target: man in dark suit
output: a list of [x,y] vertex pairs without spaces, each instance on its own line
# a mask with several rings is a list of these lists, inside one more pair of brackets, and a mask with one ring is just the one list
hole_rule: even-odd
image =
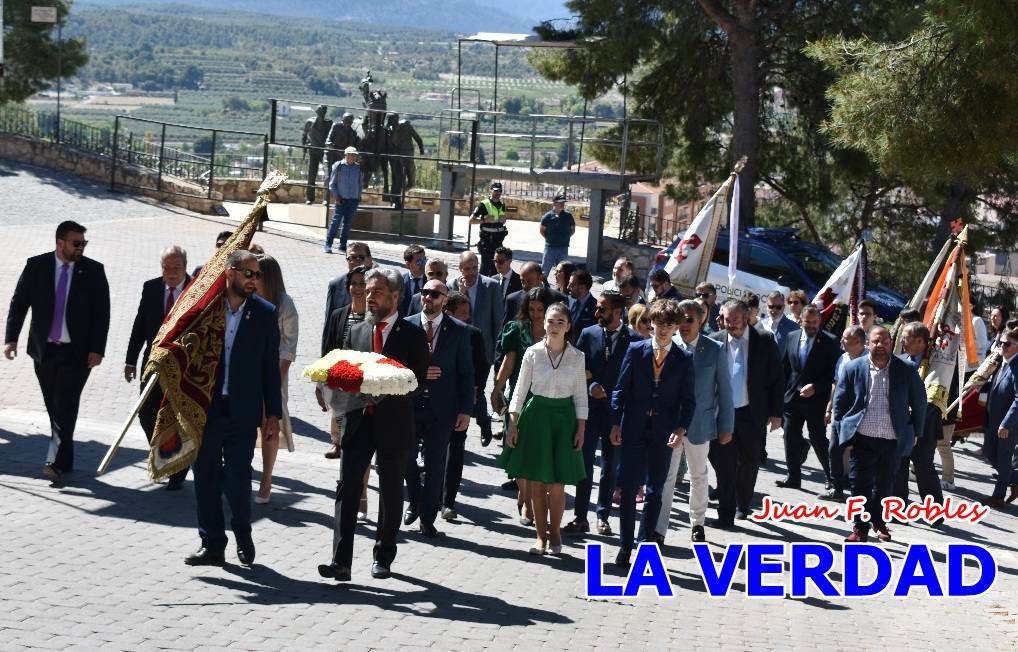
[[611,398],[612,424],[610,439],[614,445],[621,446],[618,484],[621,489],[620,518],[620,549],[615,560],[616,565],[628,568],[634,543],[637,488],[645,483],[645,500],[638,538],[640,542],[650,540],[657,524],[662,502],[661,490],[671,461],[671,449],[679,446],[695,413],[693,357],[673,343],[672,338],[677,330],[681,314],[676,302],[669,300],[655,300],[647,311],[654,327],[651,339],[630,344],[623,360],[618,381]]
[[585,329],[596,324],[595,310],[597,303],[590,291],[593,283],[590,273],[585,270],[579,269],[571,274],[567,287],[570,297],[568,305],[573,326],[571,331],[577,334],[576,338]]
[[[326,327],[333,311],[351,303],[351,297],[348,290],[346,281],[347,273],[345,272],[333,278],[328,285],[325,310],[325,321]],[[346,257],[348,269],[360,266],[370,269],[374,266],[370,248],[365,242],[351,242],[347,244]],[[325,338],[324,327],[323,329],[323,343]]]
[[55,251],[29,258],[18,281],[10,305],[6,326],[4,354],[9,361],[17,356],[17,342],[28,311],[32,310],[27,349],[32,359],[50,420],[51,440],[43,475],[58,482],[64,474],[72,471],[74,462],[73,437],[82,391],[92,368],[101,364],[104,355],[110,320],[110,292],[103,265],[83,255],[87,240],[83,237],[87,228],[73,221],[64,221],[57,227]]
[[[528,260],[520,269],[522,289],[505,297],[505,308],[502,323],[506,324],[517,319],[517,316],[525,295],[528,290],[541,286],[543,282],[540,264]],[[554,302],[561,302],[568,305],[568,297],[560,292],[552,288],[548,288],[554,298]],[[500,362],[500,356],[496,356],[496,362]],[[494,368],[498,369],[497,363]]]
[[715,527],[722,529],[732,528],[735,519],[746,520],[752,506],[761,453],[769,422],[770,430],[778,429],[782,424],[784,379],[777,347],[772,337],[762,335],[748,325],[748,309],[744,302],[728,299],[720,310],[727,330],[709,336],[723,344],[731,372],[733,406],[735,410],[734,447],[720,444],[719,440],[712,441],[709,456],[717,477],[718,518]]
[[495,273],[492,277],[499,285],[502,291],[502,296],[505,297],[515,292],[520,291],[523,287],[520,275],[512,268],[513,256],[513,250],[503,246],[497,248],[495,251],[494,261]]
[[[425,282],[432,280],[438,280],[448,285],[448,263],[436,258],[427,261],[425,267]],[[409,315],[421,312],[423,307],[422,298],[419,291],[410,298],[407,310]]]
[[403,255],[406,268],[402,275],[405,289],[401,300],[399,313],[401,317],[411,314],[410,307],[411,298],[420,292],[427,280],[425,273],[425,266],[427,261],[426,252],[422,246],[414,244],[406,248]]
[[441,505],[450,437],[453,430],[464,431],[468,427],[475,397],[471,347],[469,332],[464,324],[444,314],[448,290],[443,282],[435,280],[426,282],[422,292],[423,311],[410,316],[407,321],[424,329],[430,353],[425,388],[416,401],[415,420],[417,445],[422,451],[424,466],[423,493],[420,469],[414,451],[409,455],[406,476],[409,504],[403,523],[409,526],[420,517],[420,533],[429,538],[439,535],[434,525]]
[[601,449],[601,471],[596,509],[598,535],[612,535],[609,520],[612,504],[612,497],[615,486],[616,451],[609,439],[611,424],[611,393],[617,384],[623,359],[631,341],[639,340],[622,321],[625,302],[621,294],[614,292],[605,292],[596,301],[598,324],[587,327],[579,335],[576,345],[584,354],[588,378],[589,410],[583,449],[586,477],[577,484],[573,521],[563,527],[563,533],[577,535],[589,532],[588,513],[593,483],[593,469],[599,441]]
[[[919,433],[916,444],[910,454],[902,458],[895,479],[893,495],[907,501],[909,497],[909,467],[914,468],[917,487],[921,500],[930,495],[936,503],[943,503],[943,492],[934,462],[934,455],[939,440],[944,436],[943,415],[939,407],[933,402],[928,402],[923,432]],[[929,330],[922,322],[910,322],[903,327],[902,336],[904,351],[899,357],[919,371],[920,364],[926,357],[931,338]]]
[[[833,488],[830,469],[829,444],[826,435],[825,416],[833,381],[835,367],[840,351],[834,337],[820,328],[821,312],[812,304],[804,307],[800,317],[802,329],[789,334],[784,361],[785,384],[784,403],[784,436],[787,477],[777,481],[779,487],[801,488],[801,466],[807,456],[811,444],[825,474],[825,490]],[[802,436],[804,424],[808,431],[809,437],[808,443]]]
[[[470,304],[466,295],[453,291],[448,294],[445,310],[446,314],[464,323],[470,334],[471,349],[474,374],[474,395],[475,409],[480,405],[486,405],[484,394],[485,385],[491,368],[486,359],[484,339],[480,331],[471,325]],[[441,515],[444,520],[456,520],[455,504],[461,483],[464,464],[465,445],[467,433],[465,427],[461,430],[453,430],[450,440]]]
[[901,458],[910,454],[917,437],[923,431],[926,408],[925,388],[916,370],[909,364],[891,354],[892,344],[888,330],[875,326],[868,332],[868,354],[844,363],[844,373],[837,385],[833,408],[833,420],[839,424],[839,440],[843,447],[852,446],[849,470],[852,496],[866,496],[870,521],[865,521],[857,514],[853,530],[846,538],[846,542],[866,542],[871,523],[882,541],[888,541],[892,537],[881,515],[881,501],[892,494],[894,477]]
[[190,565],[220,565],[224,563],[224,551],[227,544],[222,504],[224,494],[232,512],[231,526],[236,540],[238,560],[245,565],[251,565],[256,557],[251,532],[251,462],[253,458],[258,427],[263,426],[263,438],[268,441],[278,437],[282,409],[280,388],[278,316],[274,306],[255,294],[255,280],[261,274],[258,259],[248,251],[239,250],[232,253],[226,261],[225,318],[223,347],[201,444],[193,468],[201,548],[184,561]]
[[[380,506],[371,573],[375,578],[387,578],[397,550],[396,539],[403,510],[403,488],[407,461],[416,441],[414,410],[416,396],[412,394],[405,396],[383,396],[375,405],[347,412],[342,442],[341,479],[337,485],[337,510],[335,543],[331,563],[318,566],[319,575],[341,581],[350,581],[354,534],[365,473],[375,453],[379,480]],[[366,273],[368,320],[352,326],[349,345],[352,350],[380,353],[399,362],[416,374],[419,394],[425,388],[429,353],[424,330],[397,315],[403,287],[401,275],[396,270],[373,268]]]
[[[163,250],[160,256],[162,275],[146,281],[143,285],[141,298],[128,343],[124,375],[125,379],[129,384],[138,374],[137,360],[144,347],[141,366],[142,372],[146,366],[153,341],[164,319],[190,280],[186,272],[187,254],[181,247],[174,245]],[[158,383],[138,413],[138,420],[150,441],[154,430],[159,406],[164,395]],[[181,489],[187,473],[185,469],[170,477],[166,488],[171,491]]]
[[[1018,331],[1007,330],[1001,344],[1002,361],[998,370],[989,384],[986,420],[984,426],[982,453],[998,474],[992,493],[983,502],[991,508],[1001,509],[1018,497],[1018,486],[1013,468],[1013,456],[1018,436],[1018,362],[1015,357],[1018,352]],[[1004,492],[1010,485],[1010,491],[1005,503]]]
[[654,292],[654,299],[671,299],[677,302],[683,300],[677,289],[672,285],[670,275],[663,269],[656,269],[649,275],[649,283]]

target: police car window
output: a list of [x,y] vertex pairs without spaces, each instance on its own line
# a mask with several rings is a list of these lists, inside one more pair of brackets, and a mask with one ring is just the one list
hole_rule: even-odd
[[722,264],[728,266],[728,258],[729,242],[727,237],[719,237],[717,241],[716,247],[712,258],[712,262]]
[[800,242],[786,245],[782,250],[798,262],[816,285],[823,286],[833,273],[841,261],[836,255],[827,250],[808,243]]
[[794,271],[784,259],[771,250],[756,244],[750,243],[749,259],[746,271],[752,274],[775,280],[781,276],[795,275]]

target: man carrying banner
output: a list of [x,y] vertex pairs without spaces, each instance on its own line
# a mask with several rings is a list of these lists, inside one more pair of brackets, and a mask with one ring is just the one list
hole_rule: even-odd
[[226,496],[232,512],[231,526],[236,538],[238,560],[246,566],[255,560],[255,549],[251,535],[251,463],[254,452],[257,428],[261,425],[264,405],[265,422],[262,438],[269,440],[277,437],[282,413],[278,354],[279,340],[278,322],[274,306],[255,294],[255,279],[261,276],[258,259],[247,250],[236,250],[226,260],[225,323],[222,351],[201,444],[194,466],[194,472],[201,548],[185,560],[188,565],[220,565],[224,563],[224,550],[227,543],[222,506],[222,495]]

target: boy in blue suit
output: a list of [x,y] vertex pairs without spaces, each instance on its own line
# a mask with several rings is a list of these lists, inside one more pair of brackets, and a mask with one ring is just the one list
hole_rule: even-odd
[[613,444],[620,447],[621,460],[618,483],[621,488],[620,549],[615,560],[616,565],[628,568],[634,539],[637,488],[646,480],[645,501],[638,541],[647,541],[655,530],[662,503],[661,491],[671,458],[671,450],[680,445],[694,416],[695,406],[692,356],[673,343],[672,338],[677,330],[682,314],[675,300],[664,299],[654,301],[647,312],[654,332],[651,339],[631,344],[623,361],[619,379],[611,400],[613,424],[610,437]]

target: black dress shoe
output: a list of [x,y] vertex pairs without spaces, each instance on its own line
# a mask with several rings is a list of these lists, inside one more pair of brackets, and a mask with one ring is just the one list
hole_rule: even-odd
[[631,557],[631,549],[623,547],[619,549],[619,550],[614,561],[615,565],[627,569],[631,566],[630,555]]
[[748,520],[748,512],[738,509],[735,514],[735,520]]
[[778,487],[784,488],[801,489],[801,480],[793,480],[786,478],[775,481]]
[[418,512],[412,507],[407,509],[403,521],[404,525],[408,526],[415,522],[418,518]]
[[694,525],[691,529],[691,541],[695,543],[698,542],[705,542],[705,531],[703,525]]
[[588,533],[590,529],[589,523],[585,520],[581,520],[577,518],[562,527],[562,532],[568,535],[578,535]]
[[487,447],[491,443],[493,436],[490,428],[481,431],[481,443],[482,447]]
[[242,565],[249,566],[254,563],[256,551],[253,542],[249,539],[242,542],[238,540],[237,547],[237,555],[238,559]]
[[730,530],[734,528],[734,520],[722,519],[716,519],[712,522],[712,526],[716,529],[723,530]]
[[385,579],[391,577],[391,572],[389,567],[384,565],[377,561],[375,561],[371,568],[371,576],[377,579]]
[[334,564],[322,564],[318,566],[318,571],[321,577],[326,578],[331,578],[337,581],[351,581],[351,571],[350,567],[333,563]]
[[419,528],[419,531],[422,536],[429,538],[434,538],[439,536],[440,534],[433,524],[427,524],[422,521]]
[[517,483],[515,479],[511,479],[501,484],[500,488],[505,491],[517,491],[518,487]]
[[660,534],[655,531],[650,536],[648,540],[653,543],[657,544],[659,547],[663,547],[665,544],[665,539],[664,535]]
[[166,491],[179,491],[183,489],[184,484],[183,480],[176,481],[170,480],[167,484],[165,488]]
[[709,500],[717,500],[717,490],[713,487],[709,485],[708,488],[708,496]]
[[825,500],[842,503],[845,502],[846,498],[844,491],[831,488],[818,496],[820,499]]
[[225,557],[222,551],[213,551],[205,547],[201,547],[196,552],[185,558],[185,564],[192,566],[221,566],[225,564]]

